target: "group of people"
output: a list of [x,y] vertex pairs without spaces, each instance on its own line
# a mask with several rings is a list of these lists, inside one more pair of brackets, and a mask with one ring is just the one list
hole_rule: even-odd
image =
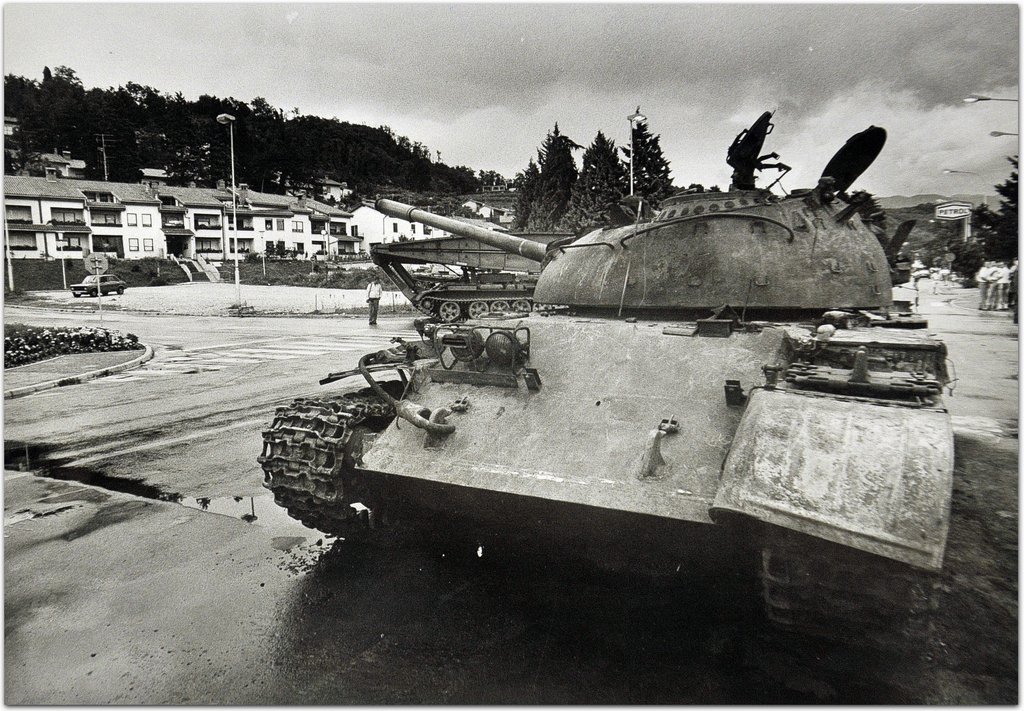
[[979,288],[979,310],[1008,310],[1016,307],[1018,262],[1014,259],[1012,263],[1002,261],[986,261],[978,272],[976,278]]

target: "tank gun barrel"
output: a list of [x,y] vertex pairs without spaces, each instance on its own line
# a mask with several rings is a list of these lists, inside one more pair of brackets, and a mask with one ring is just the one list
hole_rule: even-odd
[[380,212],[391,217],[421,223],[456,235],[473,239],[503,251],[519,255],[533,261],[542,262],[547,249],[543,244],[511,235],[501,233],[442,216],[396,201],[382,198],[376,201],[375,208]]

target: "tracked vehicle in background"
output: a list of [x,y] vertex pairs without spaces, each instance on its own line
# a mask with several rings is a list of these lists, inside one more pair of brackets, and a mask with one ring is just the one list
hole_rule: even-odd
[[[533,305],[533,293],[541,265],[536,261],[498,249],[470,237],[456,236],[373,245],[370,257],[389,277],[416,308],[442,322],[449,323],[508,311],[531,312]],[[544,245],[567,236],[563,234],[531,234],[526,238]],[[487,229],[462,223],[476,231]],[[421,270],[425,266],[431,269],[425,273]]]
[[768,618],[784,629],[879,644],[926,617],[932,574],[941,567],[949,523],[953,465],[953,429],[941,395],[947,380],[945,345],[921,329],[922,320],[892,312],[894,249],[889,239],[865,227],[847,190],[881,151],[886,132],[874,126],[851,138],[829,163],[816,186],[781,196],[754,186],[757,170],[789,168],[760,153],[772,119],[765,112],[727,151],[734,184],[724,193],[678,194],[664,201],[652,218],[595,230],[573,241],[546,246],[504,234],[479,234],[450,220],[384,199],[377,210],[472,238],[542,265],[533,299],[550,310],[425,327],[423,341],[364,356],[355,370],[329,375],[322,383],[363,379],[369,387],[300,401],[279,409],[263,440],[264,483],[291,515],[309,525],[341,536],[369,523],[427,520],[492,550],[521,541],[546,541],[551,547],[653,572],[746,561],[757,568]]

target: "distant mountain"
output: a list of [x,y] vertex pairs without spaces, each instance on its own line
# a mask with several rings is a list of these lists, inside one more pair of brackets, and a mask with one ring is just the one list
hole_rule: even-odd
[[969,202],[975,206],[987,203],[991,207],[996,208],[999,203],[998,197],[994,195],[966,194],[956,194],[949,196],[945,196],[937,194],[920,194],[907,197],[901,195],[886,197],[876,197],[876,201],[884,209],[896,209],[913,207],[921,204],[943,202],[955,200]]

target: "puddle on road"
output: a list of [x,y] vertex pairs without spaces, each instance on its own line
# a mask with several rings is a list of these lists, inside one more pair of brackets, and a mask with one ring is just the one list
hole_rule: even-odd
[[[271,547],[280,551],[290,551],[308,540],[331,543],[334,537],[305,526],[289,516],[285,509],[275,503],[272,494],[253,496],[197,497],[163,489],[137,479],[111,476],[101,471],[78,466],[68,466],[70,459],[51,456],[57,449],[48,445],[28,445],[22,442],[4,441],[4,469],[31,470],[39,477],[78,482],[101,489],[123,493],[148,499],[179,504],[188,508],[239,519],[272,534]],[[18,520],[36,517],[34,509],[26,515],[20,516]]]

